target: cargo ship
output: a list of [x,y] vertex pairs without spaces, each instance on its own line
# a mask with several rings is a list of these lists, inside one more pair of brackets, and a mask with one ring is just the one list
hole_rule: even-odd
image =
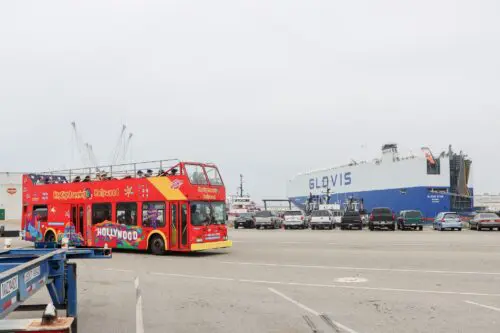
[[471,167],[472,161],[463,152],[455,153],[451,146],[437,156],[433,155],[430,149],[425,147],[421,148],[422,153],[418,155],[412,154],[403,157],[399,154],[397,144],[392,143],[383,145],[381,157],[371,161],[353,162],[346,165],[308,172],[299,174],[289,181],[287,185],[287,195],[291,202],[300,209],[307,210],[320,204],[327,204],[336,203],[343,206],[354,199],[360,201],[365,209],[369,211],[376,207],[389,207],[396,213],[402,210],[414,209],[419,210],[428,218],[432,218],[442,211],[453,211],[467,213],[473,211],[473,191]]

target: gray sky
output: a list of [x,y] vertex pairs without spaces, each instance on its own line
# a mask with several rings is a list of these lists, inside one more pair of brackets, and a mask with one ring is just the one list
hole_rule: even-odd
[[0,3],[0,170],[55,169],[75,163],[70,122],[76,120],[85,140],[92,143],[99,159],[105,163],[114,147],[122,124],[126,124],[134,134],[131,153],[136,161],[174,157],[218,163],[229,192],[235,192],[239,172],[245,175],[248,191],[257,198],[285,195],[286,180],[298,172],[345,163],[351,159],[378,157],[380,145],[388,141],[398,142],[404,152],[426,145],[438,152],[450,143],[473,158],[476,192],[500,192],[499,164],[500,96],[500,4],[497,0],[483,1],[420,0],[416,1],[384,0],[339,1],[335,0],[119,1],[10,1]]

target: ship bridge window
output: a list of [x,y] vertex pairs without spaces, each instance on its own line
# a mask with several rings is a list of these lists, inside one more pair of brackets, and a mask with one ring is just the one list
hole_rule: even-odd
[[427,160],[427,174],[432,175],[439,175],[440,173],[440,159],[434,159],[434,163],[431,163],[431,161]]

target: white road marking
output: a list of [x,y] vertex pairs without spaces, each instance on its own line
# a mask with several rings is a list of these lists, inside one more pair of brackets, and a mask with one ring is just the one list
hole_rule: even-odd
[[361,283],[366,282],[369,280],[365,278],[355,277],[342,277],[344,278],[339,278],[335,279],[335,282],[344,283]]
[[463,301],[466,303],[474,305],[488,309],[500,312],[500,308],[495,307],[491,306],[485,305],[478,303],[470,301]]
[[296,282],[271,281],[267,280],[262,280],[242,279],[218,277],[204,276],[183,274],[179,274],[155,272],[150,272],[151,275],[155,275],[173,277],[179,277],[197,279],[231,281],[243,283],[266,284],[283,285],[287,285],[309,287],[334,288],[341,289],[351,289],[364,290],[379,291],[402,292],[412,293],[431,294],[458,295],[500,297],[500,294],[494,294],[474,292],[448,291],[431,290],[409,289],[397,288],[375,287],[350,286],[346,285],[320,284]]
[[106,271],[121,272],[133,273],[134,272],[133,270],[121,269],[108,268],[104,269]]
[[139,286],[139,279],[137,276],[134,281],[135,288],[136,292],[136,333],[144,333],[143,315],[142,312],[142,297],[141,292]]
[[285,242],[279,242],[279,244],[311,244],[312,242],[296,241],[289,241]]
[[[268,288],[269,291],[279,296],[293,304],[306,311],[316,316],[320,316],[320,313],[293,299],[276,290],[272,288]],[[346,326],[340,323],[335,321],[330,318],[331,322],[337,326],[338,327],[349,333],[357,333],[357,332]]]
[[318,316],[321,314],[316,311],[306,306],[299,302],[294,300],[291,298],[272,288],[268,288],[268,290],[275,294],[292,303],[306,311],[316,316]]
[[235,281],[235,279],[231,278],[218,277],[204,276],[195,275],[177,274],[171,273],[153,272],[149,272],[149,274],[154,275],[166,276],[175,277],[181,277],[188,278],[201,279],[214,280],[231,281]]
[[479,275],[496,275],[500,276],[500,272],[488,272],[466,271],[457,271],[435,270],[420,270],[414,269],[380,268],[360,267],[338,266],[310,265],[286,264],[269,263],[247,262],[239,262],[223,261],[219,261],[219,263],[227,264],[240,265],[267,266],[276,267],[299,268],[304,268],[309,269],[313,268],[320,269],[345,270],[377,271],[395,272],[416,273],[422,273],[445,274],[455,274],[462,275],[466,274]]

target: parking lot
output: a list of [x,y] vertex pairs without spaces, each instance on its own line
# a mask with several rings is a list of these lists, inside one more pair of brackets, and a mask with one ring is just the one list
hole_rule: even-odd
[[[500,325],[500,232],[454,231],[440,232],[429,229],[422,231],[350,231],[274,230],[232,229],[233,248],[220,251],[157,257],[143,253],[114,252],[112,260],[79,260],[79,332],[191,332],[200,331],[225,332],[499,332]],[[33,301],[46,301],[48,296],[42,291]],[[135,295],[142,295],[138,303]]]

